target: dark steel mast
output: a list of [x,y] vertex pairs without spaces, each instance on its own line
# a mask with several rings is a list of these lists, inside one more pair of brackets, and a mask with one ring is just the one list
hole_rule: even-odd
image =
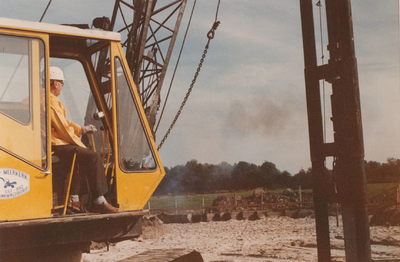
[[[316,55],[312,0],[300,0],[303,40],[307,105],[309,128],[310,149],[312,165],[317,234],[318,256],[318,261],[331,261],[329,234],[328,207],[329,203],[341,203],[345,243],[346,261],[371,262],[370,237],[367,204],[366,177],[364,167],[364,150],[357,65],[355,53],[350,0],[325,0],[329,45],[328,43],[329,58],[328,64],[317,66]],[[323,123],[319,80],[323,79],[332,84],[331,102],[334,139],[334,143],[325,143],[323,135]],[[335,165],[333,169],[333,176],[329,175],[325,166],[326,157],[333,157]]]

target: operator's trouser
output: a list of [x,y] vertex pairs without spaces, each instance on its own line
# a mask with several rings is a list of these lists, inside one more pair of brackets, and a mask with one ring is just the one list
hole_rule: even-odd
[[66,158],[70,159],[71,166],[72,164],[72,160],[76,149],[78,149],[77,153],[76,162],[76,167],[71,184],[70,195],[83,195],[88,193],[88,189],[87,185],[89,185],[90,191],[94,198],[104,195],[108,190],[108,188],[102,159],[97,153],[91,150],[75,145],[57,145],[59,146],[52,145],[53,156],[59,157],[61,159]]

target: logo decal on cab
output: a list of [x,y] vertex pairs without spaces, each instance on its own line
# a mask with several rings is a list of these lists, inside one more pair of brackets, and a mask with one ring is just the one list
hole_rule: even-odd
[[30,188],[30,182],[29,175],[21,171],[13,169],[7,168],[0,168],[0,199],[9,199],[14,198],[29,192]]

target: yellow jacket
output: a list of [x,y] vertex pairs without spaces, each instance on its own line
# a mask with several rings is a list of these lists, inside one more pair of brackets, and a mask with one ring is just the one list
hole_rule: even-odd
[[50,93],[51,125],[51,145],[61,145],[74,144],[86,148],[86,147],[81,141],[79,137],[82,135],[82,127],[75,123],[66,119],[66,115],[65,108],[62,104],[57,97]]

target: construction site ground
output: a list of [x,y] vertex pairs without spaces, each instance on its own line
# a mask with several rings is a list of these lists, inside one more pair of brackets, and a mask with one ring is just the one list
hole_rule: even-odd
[[[199,252],[204,260],[209,262],[276,261],[317,261],[317,249],[315,225],[315,221],[312,215],[297,219],[286,216],[273,215],[261,217],[255,220],[240,220],[232,219],[225,221],[216,221],[192,223],[164,223],[156,217],[144,219],[143,235],[139,238],[110,245],[108,251],[105,245],[98,245],[92,249],[90,254],[83,254],[83,261],[89,262],[108,261],[135,261],[126,259],[136,256],[141,253],[153,250],[159,252],[163,250],[193,250]],[[384,225],[370,227],[372,256],[374,261],[400,261],[400,226]],[[330,225],[331,251],[333,261],[345,261],[342,217],[330,216]]]

